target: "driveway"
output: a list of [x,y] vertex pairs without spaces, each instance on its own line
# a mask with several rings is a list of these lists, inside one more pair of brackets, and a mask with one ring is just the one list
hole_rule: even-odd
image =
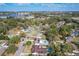
[[0,56],[4,53],[7,48],[3,47],[1,47],[0,50]]

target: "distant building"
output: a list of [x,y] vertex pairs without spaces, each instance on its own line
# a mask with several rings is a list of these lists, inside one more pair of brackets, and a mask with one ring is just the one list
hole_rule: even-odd
[[13,13],[15,14],[11,14],[8,16],[16,19],[18,18],[21,19],[30,19],[34,18],[34,16],[28,13]]
[[8,16],[0,16],[1,19],[7,19]]

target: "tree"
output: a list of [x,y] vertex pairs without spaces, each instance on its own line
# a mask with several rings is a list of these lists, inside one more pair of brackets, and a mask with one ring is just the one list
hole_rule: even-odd
[[25,32],[21,32],[20,35],[21,37],[25,37],[26,35],[26,33]]
[[53,44],[50,46],[53,50],[47,55],[54,56],[62,56],[63,54],[61,50],[61,46],[60,43],[56,43],[58,44]]
[[8,30],[6,25],[0,25],[0,33],[6,34],[6,33]]
[[54,50],[55,46],[54,44],[51,45],[49,45],[48,48],[48,54],[46,55],[51,56],[53,56],[55,53],[55,48]]
[[9,43],[13,44],[11,43],[15,44],[18,44],[20,40],[20,37],[18,36],[13,36],[9,41]]
[[16,27],[18,23],[17,21],[12,19],[9,19],[5,21],[8,26],[11,27]]
[[73,48],[71,44],[67,43],[66,43],[60,48],[62,48],[62,52],[66,53],[69,52],[67,53],[71,52],[70,53],[73,51]]
[[7,54],[11,54],[10,53],[14,54],[16,52],[17,48],[15,45],[11,44],[11,46],[10,44],[7,50],[6,49]]
[[55,24],[51,24],[50,28],[47,30],[45,34],[47,39],[49,39],[49,41],[53,42],[51,41],[56,40],[56,36],[58,35],[58,32]]
[[27,41],[25,45],[31,46],[30,45],[33,43],[31,41]]
[[71,34],[72,28],[73,27],[69,25],[65,25],[61,28],[60,28],[59,32],[62,36],[66,36]]
[[5,35],[5,40],[10,40],[9,37]]
[[30,56],[32,56],[32,54],[27,55]]
[[0,40],[9,40],[8,36],[1,34],[0,35]]

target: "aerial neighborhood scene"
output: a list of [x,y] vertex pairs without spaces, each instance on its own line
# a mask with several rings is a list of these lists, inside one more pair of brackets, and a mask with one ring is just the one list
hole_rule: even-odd
[[79,56],[79,4],[71,3],[27,3],[29,4],[25,3],[24,4],[22,3],[3,3],[1,4],[0,2],[0,56]]

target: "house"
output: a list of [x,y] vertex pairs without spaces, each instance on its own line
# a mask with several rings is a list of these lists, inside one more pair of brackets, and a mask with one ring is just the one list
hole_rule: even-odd
[[67,36],[69,37],[65,37],[65,38],[67,42],[71,42],[73,39],[73,37],[71,36]]
[[74,23],[68,23],[65,25],[72,25]]
[[50,43],[46,40],[40,40],[40,45],[48,45]]
[[67,53],[69,52],[65,53],[63,53],[67,56],[75,56],[77,54],[73,53]]
[[65,24],[65,21],[61,21],[56,24],[57,28],[59,28]]
[[72,37],[77,36],[79,35],[79,30],[73,30],[71,34]]
[[32,48],[32,54],[35,55],[44,55],[42,56],[47,55],[47,51],[48,53],[47,47],[49,43],[47,40],[43,39],[37,39],[36,38],[35,43]]
[[72,17],[73,21],[78,22],[79,22],[79,17]]
[[78,32],[74,31],[76,32],[72,32],[71,36],[78,36]]
[[47,40],[43,39],[38,39],[35,41],[35,45],[45,45],[45,46],[49,44],[49,42]]
[[59,43],[64,43],[64,41],[62,40],[58,41],[55,42]]
[[75,50],[73,50],[73,53],[79,53],[79,51]]
[[33,45],[32,50],[32,54],[35,55],[39,55],[37,56],[43,55],[41,56],[47,55],[47,48],[44,48],[40,45]]

